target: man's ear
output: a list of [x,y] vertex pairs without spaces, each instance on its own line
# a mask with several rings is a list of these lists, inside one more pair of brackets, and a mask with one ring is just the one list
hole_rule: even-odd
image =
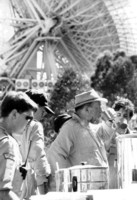
[[18,113],[16,109],[13,109],[10,114],[11,119],[15,119],[19,116],[17,116]]
[[86,104],[85,109],[87,112],[89,108]]
[[88,113],[89,113],[89,106],[87,105],[85,105],[85,112]]

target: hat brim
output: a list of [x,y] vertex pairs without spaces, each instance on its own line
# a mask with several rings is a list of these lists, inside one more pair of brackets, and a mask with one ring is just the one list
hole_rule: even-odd
[[44,107],[47,112],[54,115],[55,114],[53,110],[46,105]]
[[107,103],[109,101],[105,98],[98,98],[94,99],[90,99],[86,101],[80,103],[76,105],[75,106],[76,109],[78,107],[84,105],[88,103],[97,102],[102,102]]

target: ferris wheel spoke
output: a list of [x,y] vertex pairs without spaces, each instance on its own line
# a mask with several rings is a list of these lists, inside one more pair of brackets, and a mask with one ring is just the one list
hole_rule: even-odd
[[54,8],[54,12],[56,12],[57,14],[58,10],[60,10],[62,8],[65,3],[67,3],[67,1],[65,0],[60,0],[62,1],[58,1],[58,5]]
[[5,56],[5,59],[7,59],[11,56],[16,52],[20,50],[28,41],[31,41],[29,40],[33,38],[31,37],[35,35],[37,30],[38,30],[39,26],[37,26],[32,29],[34,30],[29,33],[31,34],[26,34],[26,38],[22,40],[19,42],[17,43],[19,44],[14,46],[13,44],[13,46],[11,45],[10,51],[8,55],[8,56],[9,57]]
[[47,18],[47,17],[43,11],[35,0],[30,0],[31,2],[37,10],[38,12],[39,10],[39,13],[44,20]]
[[23,50],[17,53],[13,54],[13,56],[9,57],[3,60],[6,60],[4,62],[5,64],[14,59],[18,58],[19,56],[24,54],[27,50],[28,49],[23,49]]
[[75,15],[72,15],[67,18],[67,21],[72,20],[72,19],[80,17],[81,19],[82,16],[86,16],[85,12],[86,13],[89,14],[87,12],[91,11],[92,10],[98,5],[101,3],[99,2],[98,2],[94,4],[88,4],[88,5],[81,8],[77,11]]
[[12,70],[10,75],[16,78],[16,77],[20,75],[21,71],[23,71],[27,64],[28,62],[29,64],[29,62],[37,51],[39,47],[40,46],[36,44],[38,43],[34,40],[31,44],[30,46],[19,62],[18,61]]
[[30,9],[33,15],[33,18],[36,19],[42,29],[44,29],[44,26],[40,18],[40,17],[32,3],[32,1],[28,0],[23,0],[26,2],[26,6],[27,4]]
[[92,16],[88,17],[86,14],[81,16],[79,20],[77,20],[73,19],[73,23],[72,21],[73,25],[78,26],[86,25],[86,24],[90,26],[91,23],[91,27],[94,21],[98,22],[98,20],[102,17],[106,16],[106,15],[105,11],[104,13],[98,14],[96,16]]
[[64,15],[65,14],[72,9],[82,1],[83,0],[74,0],[76,1],[71,1],[71,3],[72,4],[68,5],[69,6],[64,9],[63,8],[61,12],[60,10],[60,15]]
[[39,26],[39,25],[28,29],[27,31],[27,29],[24,31],[25,32],[20,35],[19,34],[20,30],[13,36],[16,37],[12,39],[10,43],[10,46],[11,44],[14,48],[14,44],[16,46],[18,46],[18,42],[19,42],[24,38],[25,38],[33,33],[34,31],[35,29],[35,31],[38,30]]

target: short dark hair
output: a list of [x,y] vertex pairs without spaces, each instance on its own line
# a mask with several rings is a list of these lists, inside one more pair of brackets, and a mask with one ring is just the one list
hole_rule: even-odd
[[31,89],[29,90],[28,90],[25,92],[35,103],[41,107],[44,107],[47,113],[54,114],[55,114],[53,110],[49,107],[48,102],[48,100],[45,93],[39,90]]
[[57,116],[54,120],[54,129],[56,133],[58,133],[60,129],[66,121],[67,121],[72,118],[71,115],[70,115],[66,113],[62,114],[61,114]]
[[45,106],[45,103],[49,102],[48,101],[46,96],[42,91],[33,89],[29,89],[31,90],[28,90],[25,92],[34,102],[40,106]]
[[129,116],[131,119],[134,113],[134,104],[127,98],[119,97],[115,102],[113,106],[112,106],[115,111],[118,111],[122,108],[128,112],[129,114]]
[[10,114],[12,110],[16,109],[18,111],[16,112],[22,113],[27,111],[32,110],[35,112],[37,109],[38,108],[36,103],[29,98],[28,95],[27,96],[24,92],[18,91],[9,91],[11,92],[7,92],[7,93],[3,99],[1,103],[1,117],[6,117]]

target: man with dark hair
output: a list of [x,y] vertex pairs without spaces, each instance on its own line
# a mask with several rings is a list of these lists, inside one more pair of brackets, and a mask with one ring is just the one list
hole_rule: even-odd
[[39,90],[31,89],[29,90],[27,90],[26,93],[39,107],[40,108],[48,113],[55,115],[53,114],[55,114],[53,110],[48,106],[48,101],[47,97],[45,93]]
[[21,181],[21,175],[19,171],[19,166],[21,163],[18,145],[16,141],[13,137],[13,133],[20,134],[22,134],[23,131],[29,122],[33,119],[34,113],[37,109],[37,106],[25,93],[21,92],[15,92],[12,91],[7,93],[2,101],[1,106],[0,132],[0,199],[3,200],[19,200],[20,190],[20,186],[18,189],[14,187],[14,178],[17,172],[19,175]]
[[130,134],[131,132],[130,128],[129,127],[129,123],[134,113],[134,106],[132,102],[127,98],[120,97],[119,99],[118,97],[116,101],[115,101],[113,106],[112,106],[116,114],[116,116],[114,120],[114,122],[117,128],[116,129],[116,133],[114,137],[112,138],[109,149],[108,150],[108,158],[110,170],[110,181],[109,179],[110,184],[110,188],[115,189],[118,187],[117,184],[117,150],[116,141],[115,137],[119,135],[120,134]]
[[67,114],[68,113],[64,113],[59,115],[54,119],[54,129],[56,133],[59,133],[60,129],[63,125],[63,124],[69,120],[70,118],[71,120],[71,115]]
[[23,134],[23,136],[21,140],[21,152],[23,159],[24,162],[29,169],[25,181],[24,188],[22,194],[23,198],[28,198],[32,195],[38,194],[45,194],[48,190],[48,176],[50,175],[51,171],[49,163],[48,163],[45,151],[44,142],[44,132],[42,124],[38,121],[40,121],[42,117],[44,112],[47,112],[53,114],[55,113],[49,108],[47,99],[45,95],[41,91],[35,90],[29,90],[25,92],[38,106],[37,112],[34,113],[34,120],[31,121],[26,128],[26,129]]
[[117,124],[117,129],[118,127],[117,132],[120,134],[128,134],[130,131],[128,126],[129,122],[133,116],[134,114],[134,106],[132,102],[127,98],[119,97],[121,98],[119,98],[115,101],[113,106],[112,106],[113,108],[116,112],[117,116],[115,121]]

